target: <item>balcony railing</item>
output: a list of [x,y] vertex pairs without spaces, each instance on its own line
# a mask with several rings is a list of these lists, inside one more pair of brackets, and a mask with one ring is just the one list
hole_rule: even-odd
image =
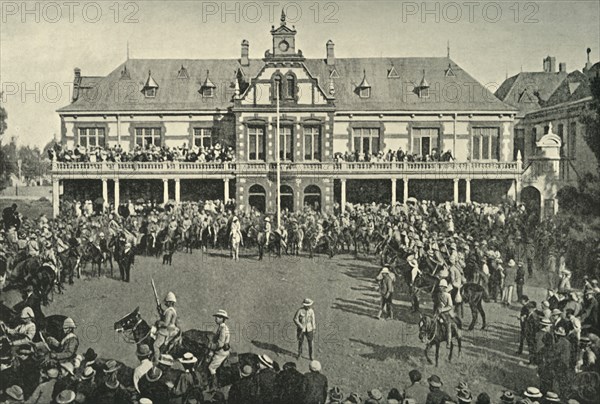
[[[393,174],[401,175],[406,174],[488,174],[492,173],[503,174],[520,174],[522,170],[521,161],[507,162],[490,161],[488,162],[302,162],[298,163],[290,162],[280,162],[281,172],[285,174],[328,174],[332,175],[356,173]],[[221,163],[207,162],[203,163],[197,162],[100,162],[96,163],[86,162],[52,162],[52,173],[58,175],[81,174],[116,175],[120,173],[139,174],[175,174],[179,173],[192,174],[221,174],[225,175],[244,174],[262,174],[276,171],[276,163],[256,162],[233,163],[229,162]]]

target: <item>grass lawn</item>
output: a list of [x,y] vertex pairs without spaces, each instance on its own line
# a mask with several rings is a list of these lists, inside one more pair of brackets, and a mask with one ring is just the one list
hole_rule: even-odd
[[[296,346],[293,316],[305,297],[312,297],[317,318],[316,355],[331,386],[340,386],[347,395],[354,390],[364,397],[368,389],[379,388],[386,392],[393,387],[402,388],[408,381],[408,371],[418,367],[426,377],[435,372],[441,377],[448,392],[452,394],[458,381],[468,381],[474,395],[486,390],[493,398],[504,389],[521,390],[529,385],[538,385],[536,372],[518,365],[520,358],[515,355],[518,343],[518,307],[505,308],[493,303],[485,304],[488,321],[488,330],[480,331],[481,322],[474,331],[464,333],[462,355],[448,364],[445,346],[440,349],[440,368],[427,364],[423,354],[424,345],[418,338],[418,316],[410,312],[406,296],[398,291],[394,300],[398,320],[376,320],[379,296],[373,279],[379,270],[369,259],[357,259],[348,255],[329,258],[286,257],[258,262],[254,256],[244,256],[240,262],[232,262],[226,253],[218,251],[205,254],[195,250],[194,255],[174,254],[172,267],[163,267],[156,258],[138,257],[132,273],[132,283],[123,283],[109,277],[81,279],[68,288],[65,295],[55,295],[54,301],[46,310],[47,314],[59,313],[73,317],[78,324],[82,351],[92,345],[103,358],[116,358],[132,366],[136,364],[135,347],[124,342],[112,329],[115,321],[138,306],[146,320],[153,323],[157,317],[150,279],[154,277],[161,299],[169,289],[177,294],[177,305],[182,329],[215,329],[212,314],[219,309],[227,310],[231,319],[229,323],[232,333],[232,349],[238,352],[266,353],[281,364],[295,359]],[[526,293],[539,301],[542,289],[526,288]],[[299,371],[308,372],[308,360],[305,356],[298,363]],[[465,322],[470,319],[470,310],[465,308]],[[423,308],[428,312],[432,306],[429,301]]]
[[50,200],[46,199],[35,200],[15,199],[0,199],[0,212],[5,208],[12,205],[14,203],[18,204],[18,211],[23,214],[24,218],[36,219],[42,214],[46,214],[47,218],[52,218],[52,204]]

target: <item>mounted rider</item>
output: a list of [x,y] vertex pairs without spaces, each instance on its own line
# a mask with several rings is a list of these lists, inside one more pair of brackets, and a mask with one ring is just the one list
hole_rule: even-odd
[[448,291],[448,284],[446,280],[441,279],[438,286],[439,290],[437,294],[437,300],[435,306],[436,307],[435,312],[436,318],[441,318],[446,323],[447,333],[447,347],[450,348],[452,337],[452,324],[455,320],[454,308],[451,295]]
[[224,323],[229,318],[227,312],[224,310],[218,310],[213,316],[217,325],[217,328],[210,347],[211,351],[209,355],[211,358],[208,368],[211,376],[210,384],[212,389],[216,389],[218,387],[216,374],[217,370],[221,365],[230,355],[230,332],[228,326]]
[[33,311],[30,307],[26,307],[22,310],[20,319],[21,323],[14,328],[7,327],[4,323],[0,322],[0,327],[9,337],[11,346],[30,345],[36,333],[36,325],[34,322],[34,315]]
[[166,308],[163,310],[158,306],[160,318],[161,319],[156,322],[156,336],[154,344],[155,362],[157,362],[161,352],[161,348],[169,343],[172,339],[178,335],[180,331],[177,325],[177,313],[175,308],[176,298],[175,294],[172,292],[168,292],[164,299],[164,304]]
[[243,239],[241,231],[241,226],[238,217],[234,215],[232,218],[230,226],[229,238],[230,242],[235,237],[239,237],[241,243],[243,246]]
[[264,218],[264,222],[265,242],[268,247],[269,244],[272,231],[271,219],[268,216]]
[[76,325],[71,318],[66,318],[63,323],[63,332],[65,336],[60,342],[54,338],[50,336],[47,339],[48,347],[54,351],[50,353],[50,358],[62,363],[73,362],[76,356],[79,345],[79,340],[74,332]]

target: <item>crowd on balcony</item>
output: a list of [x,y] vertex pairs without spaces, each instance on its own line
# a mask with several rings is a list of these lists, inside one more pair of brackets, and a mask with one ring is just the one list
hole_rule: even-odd
[[336,162],[370,162],[374,163],[391,162],[447,162],[455,160],[450,150],[449,150],[442,154],[441,155],[436,147],[432,149],[431,154],[421,155],[405,152],[401,147],[397,151],[389,150],[376,153],[366,153],[359,151],[340,153],[342,152],[335,153],[334,157]]
[[176,147],[150,145],[144,146],[136,145],[134,149],[130,151],[125,151],[120,145],[116,145],[105,148],[98,146],[94,146],[86,147],[78,144],[74,149],[65,148],[57,143],[48,150],[49,157],[52,161],[65,162],[161,162],[168,161],[191,162],[231,162],[235,160],[235,152],[232,146],[224,147],[219,142],[209,147],[196,146],[188,147],[186,142],[182,146]]

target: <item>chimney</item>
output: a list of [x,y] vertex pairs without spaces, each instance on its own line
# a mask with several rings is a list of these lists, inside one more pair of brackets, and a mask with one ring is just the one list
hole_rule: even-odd
[[327,65],[331,66],[335,65],[334,46],[334,44],[332,40],[328,40],[326,46],[326,56],[327,54],[326,63]]
[[81,69],[76,67],[75,69],[74,67],[74,78],[73,87],[72,102],[76,101],[79,97],[79,88],[81,81]]
[[79,79],[81,76],[81,69],[76,67],[75,69],[74,67],[74,73],[75,79]]
[[247,40],[243,40],[241,44],[241,55],[240,64],[243,66],[249,66],[249,43]]
[[567,71],[567,66],[565,62],[561,62],[559,65],[559,72],[564,73],[568,72]]
[[587,61],[585,66],[583,70],[585,72],[589,70],[592,66],[590,59],[591,48],[587,48],[586,53],[587,51]]
[[547,56],[543,61],[544,72],[550,73],[554,73],[556,70],[556,59],[555,57]]

